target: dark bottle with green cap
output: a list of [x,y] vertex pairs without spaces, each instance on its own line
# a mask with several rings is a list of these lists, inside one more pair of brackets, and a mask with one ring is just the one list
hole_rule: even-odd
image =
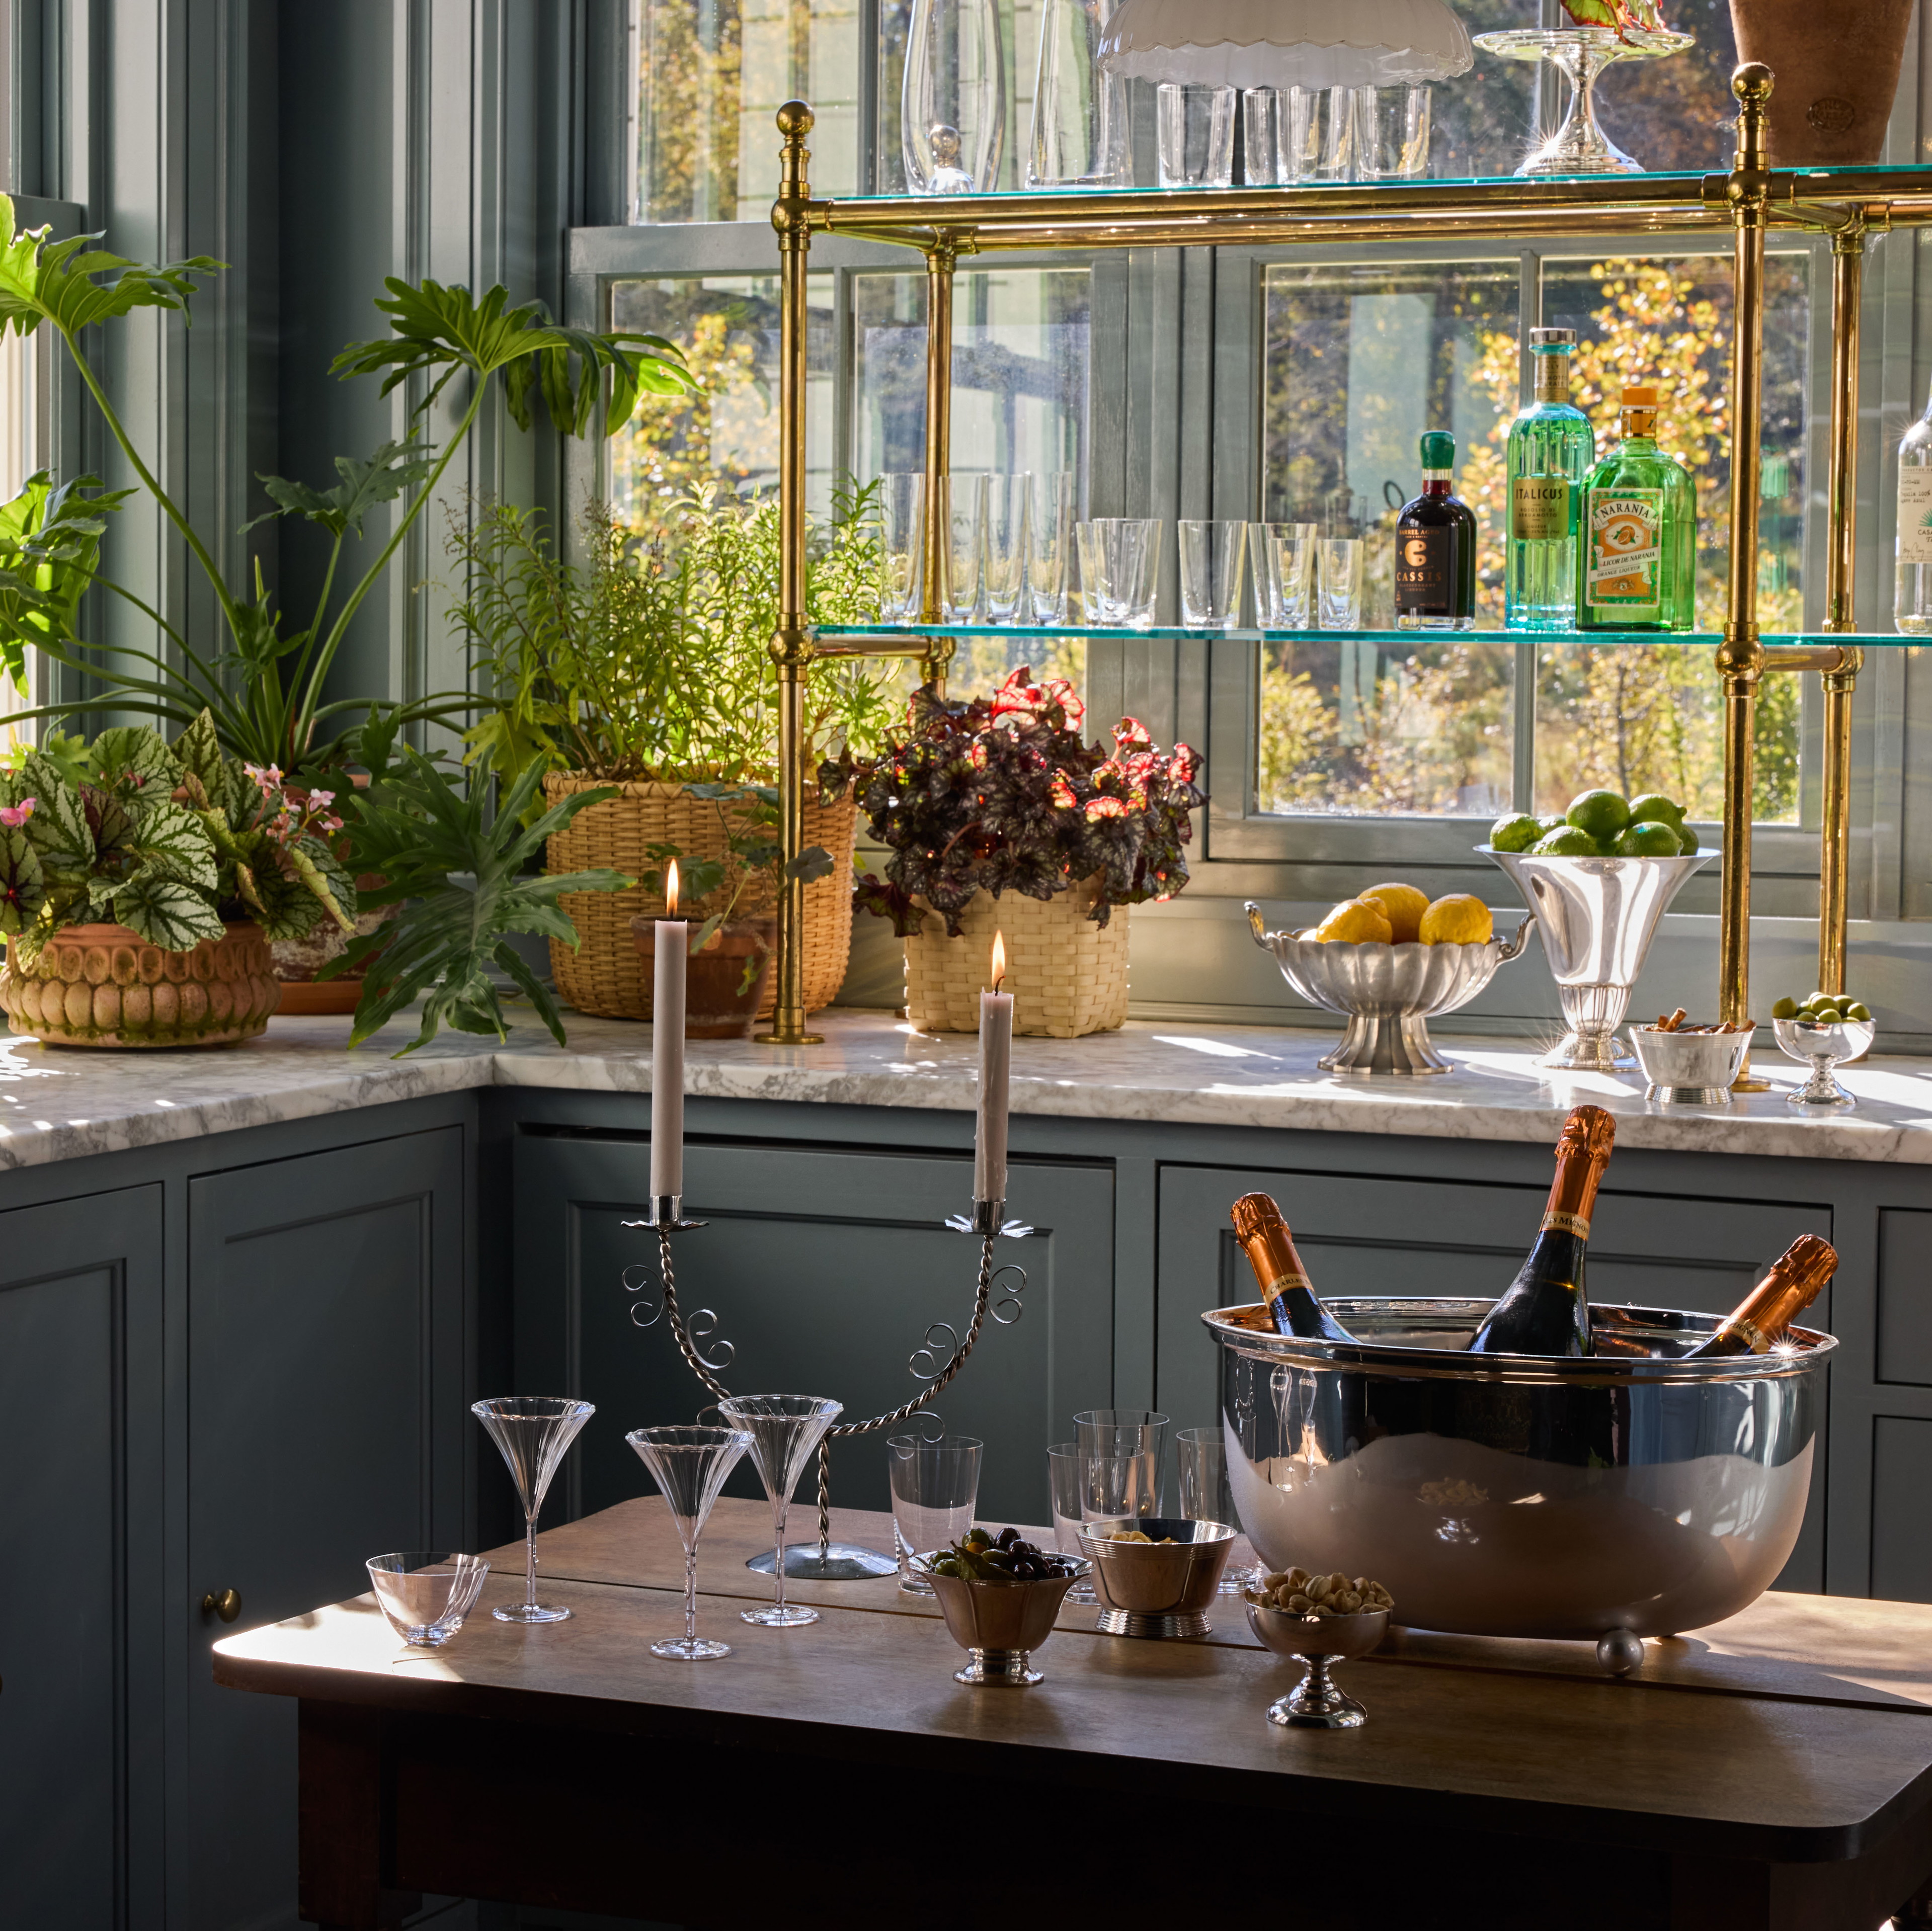
[[1455,444],[1453,434],[1440,430],[1426,433],[1420,439],[1423,493],[1402,508],[1397,522],[1394,574],[1395,620],[1398,628],[1455,630],[1474,628],[1478,530],[1475,515],[1468,505],[1450,493]]

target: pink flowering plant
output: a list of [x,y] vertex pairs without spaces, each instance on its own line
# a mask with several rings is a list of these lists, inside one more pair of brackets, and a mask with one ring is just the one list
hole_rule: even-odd
[[1162,754],[1138,721],[1124,718],[1114,730],[1112,751],[1082,740],[1083,704],[1064,679],[1036,680],[1024,667],[988,697],[954,702],[923,688],[910,700],[907,729],[870,760],[845,754],[820,766],[820,787],[836,798],[854,786],[872,836],[891,849],[883,879],[862,873],[854,893],[857,907],[890,919],[901,937],[920,931],[927,906],[944,918],[949,937],[961,934],[960,915],[978,891],[1018,892],[1042,901],[1097,874],[1102,889],[1088,917],[1104,926],[1114,906],[1171,897],[1186,885],[1192,811],[1206,801],[1195,781],[1196,756],[1184,743]]
[[28,964],[53,933],[70,925],[116,922],[165,949],[184,952],[236,920],[254,920],[270,938],[304,937],[325,919],[352,930],[356,893],[331,845],[343,828],[329,792],[290,793],[275,767],[248,765],[223,754],[212,714],[202,711],[172,742],[140,726],[107,729],[83,750],[64,739],[56,751],[32,750],[0,771],[0,933]]

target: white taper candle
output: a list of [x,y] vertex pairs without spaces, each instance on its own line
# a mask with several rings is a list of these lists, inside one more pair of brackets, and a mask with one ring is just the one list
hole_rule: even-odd
[[1008,1095],[1014,1006],[1013,996],[1000,990],[1006,970],[1003,936],[996,933],[992,953],[993,989],[981,994],[980,1023],[980,1057],[974,1189],[976,1201],[1005,1200],[1007,1183]]
[[[655,922],[652,1094],[650,1136],[650,1192],[654,1198],[682,1195],[685,1039],[688,922],[672,916]],[[679,888],[676,863],[673,859],[668,868],[667,910],[674,916],[678,908]]]

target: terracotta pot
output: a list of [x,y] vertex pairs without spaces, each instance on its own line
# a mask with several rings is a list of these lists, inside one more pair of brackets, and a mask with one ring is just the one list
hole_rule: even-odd
[[1775,166],[1878,163],[1898,84],[1904,43],[1915,10],[1915,0],[1838,0],[1828,5],[1815,0],[1730,0],[1739,61],[1760,62],[1771,70],[1775,80],[1768,106],[1768,158]]
[[[286,1016],[352,1014],[359,1002],[366,975],[358,972],[318,981],[316,973],[345,949],[352,935],[344,934],[332,919],[325,917],[304,939],[270,941],[275,974],[284,988],[278,1012]],[[363,937],[399,916],[400,906],[390,906],[357,915],[353,936]],[[355,880],[358,892],[374,889],[386,881],[379,874],[361,874]],[[370,781],[367,773],[350,774],[351,783],[358,790],[366,789]],[[307,796],[304,787],[289,787],[288,796],[299,799]],[[337,847],[338,856],[346,856],[346,839]]]
[[0,1004],[12,1033],[50,1045],[115,1048],[213,1045],[232,1044],[262,1032],[280,997],[266,940],[252,922],[230,923],[221,940],[205,940],[188,952],[172,952],[148,944],[118,924],[76,925],[56,932],[28,970],[17,967],[11,949],[0,974]]
[[[715,931],[704,952],[692,954],[688,960],[686,1037],[694,1039],[729,1039],[748,1036],[775,967],[776,919],[772,916],[728,922]],[[656,920],[642,916],[632,921],[632,934],[644,977],[649,983],[655,973]],[[746,984],[748,961],[751,966],[750,983]]]

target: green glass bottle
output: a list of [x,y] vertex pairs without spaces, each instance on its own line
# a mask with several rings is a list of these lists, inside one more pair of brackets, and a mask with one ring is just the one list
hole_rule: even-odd
[[1622,440],[1595,463],[1583,488],[1578,559],[1577,626],[1582,631],[1687,631],[1694,628],[1695,496],[1694,480],[1684,466],[1659,447],[1654,437],[1658,391],[1648,385],[1626,386],[1622,395]]
[[1506,551],[1505,628],[1512,630],[1565,630],[1574,628],[1577,591],[1576,550],[1582,490],[1594,458],[1594,436],[1589,420],[1570,401],[1570,361],[1577,337],[1570,328],[1539,328],[1529,331],[1534,370],[1534,400],[1516,418],[1509,430],[1507,452],[1509,526]]

